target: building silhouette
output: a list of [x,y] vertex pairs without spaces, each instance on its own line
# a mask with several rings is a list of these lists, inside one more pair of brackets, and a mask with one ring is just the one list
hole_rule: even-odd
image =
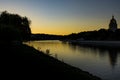
[[109,30],[115,32],[117,29],[117,22],[115,18],[114,17],[113,15],[112,18],[110,21],[109,26]]

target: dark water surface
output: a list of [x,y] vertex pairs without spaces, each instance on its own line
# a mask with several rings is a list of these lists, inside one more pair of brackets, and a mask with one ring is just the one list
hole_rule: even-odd
[[77,67],[81,69],[89,72],[100,77],[105,80],[120,80],[120,49],[104,49],[88,47],[83,47],[79,45],[76,45],[70,44],[56,40],[48,40],[44,41],[32,41],[29,43],[30,42],[25,43],[27,44],[34,47],[39,50],[41,50],[45,52],[46,52],[47,48],[50,52],[51,56],[52,56],[67,63]]

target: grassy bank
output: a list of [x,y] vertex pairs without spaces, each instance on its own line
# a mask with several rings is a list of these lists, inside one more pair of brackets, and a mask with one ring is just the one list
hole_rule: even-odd
[[25,79],[25,78],[29,79],[27,78],[35,79],[35,78],[44,80],[45,79],[55,80],[59,79],[63,80],[67,79],[74,80],[101,80],[101,79],[87,72],[81,70],[75,67],[69,65],[45,54],[42,52],[37,51],[37,50],[32,47],[27,46],[27,45],[20,44],[18,45],[1,45],[0,50],[1,48],[1,54],[2,64],[1,62],[2,75],[10,78],[10,77],[14,78],[17,77],[18,79],[21,78]]

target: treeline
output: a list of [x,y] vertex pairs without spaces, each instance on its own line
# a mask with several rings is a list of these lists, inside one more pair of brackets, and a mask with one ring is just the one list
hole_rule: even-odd
[[57,35],[41,34],[31,34],[30,24],[31,22],[27,17],[23,17],[17,14],[13,14],[6,12],[8,11],[3,11],[0,15],[0,43],[1,41],[4,42],[2,41],[6,42],[11,41],[9,42],[14,41],[18,41],[23,42],[21,41],[36,40],[112,40],[110,41],[120,40],[120,29],[118,29],[115,31],[114,32],[109,30],[103,29],[101,29],[97,31],[89,31],[77,33],[73,33],[69,35],[63,35],[65,36]]
[[4,42],[17,41],[22,41],[29,40],[31,35],[30,23],[31,21],[26,17],[21,17],[21,16],[17,14],[13,14],[6,12],[8,11],[3,11],[0,15],[0,41]]
[[108,41],[106,40],[113,41],[119,41],[120,39],[120,29],[118,29],[114,32],[106,29],[99,29],[101,30],[96,31],[98,30],[93,31],[89,31],[77,33],[73,33],[68,35],[61,36],[63,35],[57,35],[43,34],[32,34],[31,36],[31,40],[97,40],[97,41],[101,40],[106,41],[104,40]]
[[59,35],[55,35],[45,34],[32,34],[31,36],[31,40],[59,40],[63,39],[63,36]]
[[106,29],[101,29],[97,31],[89,31],[77,33],[73,33],[69,35],[65,36],[65,39],[74,40],[106,40],[115,41],[120,40],[120,29],[118,29],[114,32]]

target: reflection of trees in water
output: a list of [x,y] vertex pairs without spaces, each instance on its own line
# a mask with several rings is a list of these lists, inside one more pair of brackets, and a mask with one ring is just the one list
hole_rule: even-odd
[[77,50],[85,54],[86,53],[90,53],[95,56],[99,55],[97,54],[101,55],[105,55],[104,54],[98,54],[104,52],[106,52],[104,50],[100,50],[100,49],[95,47],[85,46],[81,45],[83,46],[76,44],[69,44],[70,49],[75,51],[76,50]]
[[103,49],[99,48],[99,50],[103,52],[100,52],[100,55],[102,55],[103,58],[107,52],[108,53],[109,61],[112,68],[114,68],[116,66],[117,62],[118,52],[120,52],[120,50],[119,50],[115,48],[105,48]]
[[75,52],[77,48],[77,45],[75,45],[69,44],[70,49],[74,50]]
[[[117,63],[118,52],[119,54],[120,50],[120,49],[113,48],[109,48],[105,47],[107,48],[103,47],[95,47],[87,46],[83,46],[75,44],[69,44],[71,48],[71,49],[76,50],[76,49],[81,50],[81,48],[83,48],[87,50],[91,50],[95,56],[96,55],[99,53],[99,54],[101,57],[101,58],[105,56],[106,56],[107,53],[108,55],[110,64],[113,69],[116,65]],[[89,51],[88,52],[89,54]]]
[[117,58],[118,52],[115,50],[109,50],[109,58],[111,66],[114,68],[117,62]]

